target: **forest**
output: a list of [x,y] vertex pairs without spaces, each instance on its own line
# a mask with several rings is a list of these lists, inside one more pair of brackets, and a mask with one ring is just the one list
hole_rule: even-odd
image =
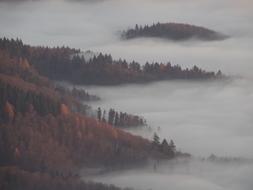
[[97,118],[99,121],[106,122],[113,126],[122,128],[135,127],[140,127],[147,126],[147,123],[145,119],[144,118],[137,115],[127,114],[129,113],[124,112],[120,112],[110,108],[107,115],[106,110],[103,110],[99,107],[97,110]]
[[153,63],[146,62],[143,66],[139,63],[135,61],[129,62],[121,59],[117,60],[113,60],[112,56],[110,55],[100,53],[88,61],[83,57],[79,55],[80,50],[67,47],[57,47],[53,48],[45,47],[33,47],[25,44],[19,39],[10,39],[2,38],[0,41],[0,49],[8,50],[10,56],[18,57],[27,61],[42,75],[48,77],[49,79],[61,81],[62,80],[76,84],[95,85],[116,85],[130,83],[146,83],[155,81],[179,79],[184,80],[204,80],[225,78],[220,69],[216,72],[210,71],[206,71],[196,66],[190,68],[183,69],[178,65],[172,65],[170,62],[166,63],[151,62]]
[[0,186],[0,190],[253,190],[253,129],[252,125],[253,97],[253,53],[253,0],[56,0],[0,0]]
[[100,100],[100,97],[96,96],[97,95],[90,94],[86,91],[82,89],[79,89],[74,87],[71,89],[69,89],[61,85],[56,85],[56,90],[60,92],[60,93],[65,95],[66,96],[72,96],[76,98],[81,101],[96,101]]
[[130,39],[144,37],[155,37],[172,40],[177,41],[182,41],[192,39],[197,39],[205,41],[224,40],[229,37],[228,36],[212,30],[202,27],[188,24],[174,23],[161,23],[157,23],[149,26],[150,25],[144,25],[144,26],[136,24],[134,28],[131,28],[125,31],[123,31],[121,35],[122,39]]
[[[63,89],[55,86],[53,82],[45,76],[40,75],[36,66],[43,63],[37,64],[33,57],[33,52],[35,56],[42,48],[34,49],[23,45],[21,41],[7,40],[2,40],[0,51],[0,153],[0,181],[5,182],[0,184],[0,189],[16,190],[17,189],[41,189],[45,190],[72,189],[117,190],[120,188],[101,184],[81,181],[79,175],[79,169],[85,167],[96,167],[120,169],[132,167],[137,165],[141,166],[151,160],[166,160],[182,156],[191,156],[176,150],[175,143],[171,140],[169,144],[165,138],[161,143],[158,136],[154,134],[153,141],[122,131],[119,126],[134,124],[146,124],[142,118],[124,113],[115,111],[113,108],[109,110],[108,120],[103,121],[102,109],[98,110],[98,118],[90,118],[82,109],[84,105],[80,101],[84,98],[91,97],[84,91],[75,89],[69,90]],[[48,52],[43,57],[39,56],[42,60],[46,59],[49,54],[54,57],[54,53],[74,51],[68,48],[52,49],[42,49]],[[29,59],[34,60],[31,64]]]

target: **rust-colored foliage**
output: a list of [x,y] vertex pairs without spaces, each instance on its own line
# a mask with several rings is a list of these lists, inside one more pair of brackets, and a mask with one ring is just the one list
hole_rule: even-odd
[[68,115],[70,112],[69,108],[64,104],[62,103],[60,106],[60,113],[63,115]]
[[[108,124],[86,116],[81,113],[82,104],[70,95],[64,96],[57,91],[48,79],[39,75],[33,67],[36,63],[28,64],[35,60],[40,61],[46,59],[49,55],[59,57],[65,54],[61,64],[69,65],[63,62],[72,50],[68,48],[56,48],[52,49],[39,47],[35,48],[23,45],[21,41],[17,40],[9,41],[5,39],[0,42],[0,55],[0,181],[3,179],[5,183],[0,183],[0,189],[16,189],[21,186],[25,189],[35,189],[32,187],[39,187],[46,190],[67,189],[75,187],[74,189],[118,189],[113,187],[95,186],[90,186],[86,184],[78,186],[77,178],[72,181],[72,177],[78,173],[78,168],[95,166],[112,167],[124,167],[132,164],[143,163],[153,157],[160,158],[163,154],[156,150],[152,149],[151,142],[141,137],[132,135],[119,129],[115,128]],[[37,68],[44,64],[44,63],[38,63]],[[19,180],[12,180],[11,176]],[[45,70],[40,70],[40,72],[48,72]],[[57,64],[56,69],[61,68]],[[127,67],[124,64],[120,67]],[[8,172],[7,177],[4,172]],[[74,91],[79,94],[80,92]]]
[[9,121],[13,121],[13,120],[15,116],[15,111],[13,105],[12,105],[7,101],[5,104],[3,109],[4,113],[5,120]]

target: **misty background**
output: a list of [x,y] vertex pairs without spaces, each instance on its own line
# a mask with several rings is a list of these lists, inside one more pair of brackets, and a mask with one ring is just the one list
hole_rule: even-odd
[[[179,64],[185,66],[191,66],[195,64],[205,69],[215,70],[220,69],[229,74],[237,75],[242,73],[251,76],[250,72],[252,68],[252,54],[251,56],[253,28],[251,23],[253,18],[252,12],[253,4],[251,1],[247,0],[238,1],[234,0],[176,0],[112,0],[90,1],[81,0],[77,1],[69,0],[38,0],[36,1],[20,1],[23,3],[11,3],[1,2],[0,9],[1,36],[20,38],[26,43],[34,45],[40,45],[59,46],[66,45],[84,50],[91,50],[106,53],[111,53],[114,58],[122,58],[130,61],[135,60],[143,63],[147,61],[170,61],[175,64]],[[204,26],[231,36],[230,39],[220,42],[180,42],[165,41],[154,39],[141,39],[129,41],[119,41],[119,32],[137,24],[150,24],[158,22],[180,22]]]
[[[121,58],[130,61],[135,60],[143,64],[147,61],[170,62],[185,67],[199,66],[204,69],[216,71],[220,69],[225,74],[234,77],[229,80],[204,82],[170,81],[158,82],[145,85],[128,85],[109,87],[90,86],[78,87],[87,89],[91,93],[101,96],[102,100],[91,105],[95,107],[112,108],[145,117],[152,128],[152,131],[146,129],[130,130],[130,132],[151,138],[155,131],[160,137],[174,140],[178,149],[182,151],[191,153],[194,157],[207,157],[213,153],[220,156],[231,157],[253,158],[252,146],[253,142],[253,119],[252,115],[253,107],[253,73],[253,56],[252,52],[253,44],[253,3],[249,0],[221,0],[112,0],[90,1],[53,0],[39,1],[5,2],[0,2],[0,37],[21,38],[26,43],[33,45],[56,46],[68,46],[96,52],[109,53],[116,59]],[[252,190],[253,185],[250,179],[253,173],[252,163],[239,163],[222,164],[203,162],[197,159],[189,162],[165,163],[155,173],[151,168],[95,177],[91,179],[121,186],[130,186],[142,189],[154,188],[158,190],[168,188],[182,190],[188,189],[237,190]],[[127,41],[120,41],[120,32],[137,24],[151,24],[158,22],[174,22],[187,23],[206,27],[231,36],[232,37],[224,41],[208,42],[194,41],[178,42],[156,39],[138,39]],[[157,127],[162,128],[158,132]]]

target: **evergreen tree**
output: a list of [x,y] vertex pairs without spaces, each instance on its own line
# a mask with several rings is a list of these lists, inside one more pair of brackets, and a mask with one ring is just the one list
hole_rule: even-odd
[[115,115],[114,126],[118,126],[119,124],[119,115],[117,111]]
[[115,112],[113,109],[110,109],[108,115],[108,123],[112,125],[114,124]]
[[101,120],[102,112],[100,106],[97,111],[97,117],[100,122]]
[[160,137],[155,133],[154,132],[153,140],[153,144],[156,145],[160,145]]
[[169,146],[172,156],[175,156],[176,151],[176,147],[173,140],[171,140],[169,144]]

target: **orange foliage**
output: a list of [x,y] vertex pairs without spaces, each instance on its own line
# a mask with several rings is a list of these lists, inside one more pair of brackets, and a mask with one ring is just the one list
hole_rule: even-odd
[[15,113],[13,105],[11,105],[8,101],[5,103],[4,110],[3,108],[6,120],[10,121],[14,121],[13,120],[15,116]]
[[23,68],[25,70],[30,68],[30,65],[27,59],[21,59],[20,57],[19,62],[19,63],[22,69]]
[[63,115],[68,115],[70,112],[69,108],[64,104],[61,104],[60,109],[60,113]]

